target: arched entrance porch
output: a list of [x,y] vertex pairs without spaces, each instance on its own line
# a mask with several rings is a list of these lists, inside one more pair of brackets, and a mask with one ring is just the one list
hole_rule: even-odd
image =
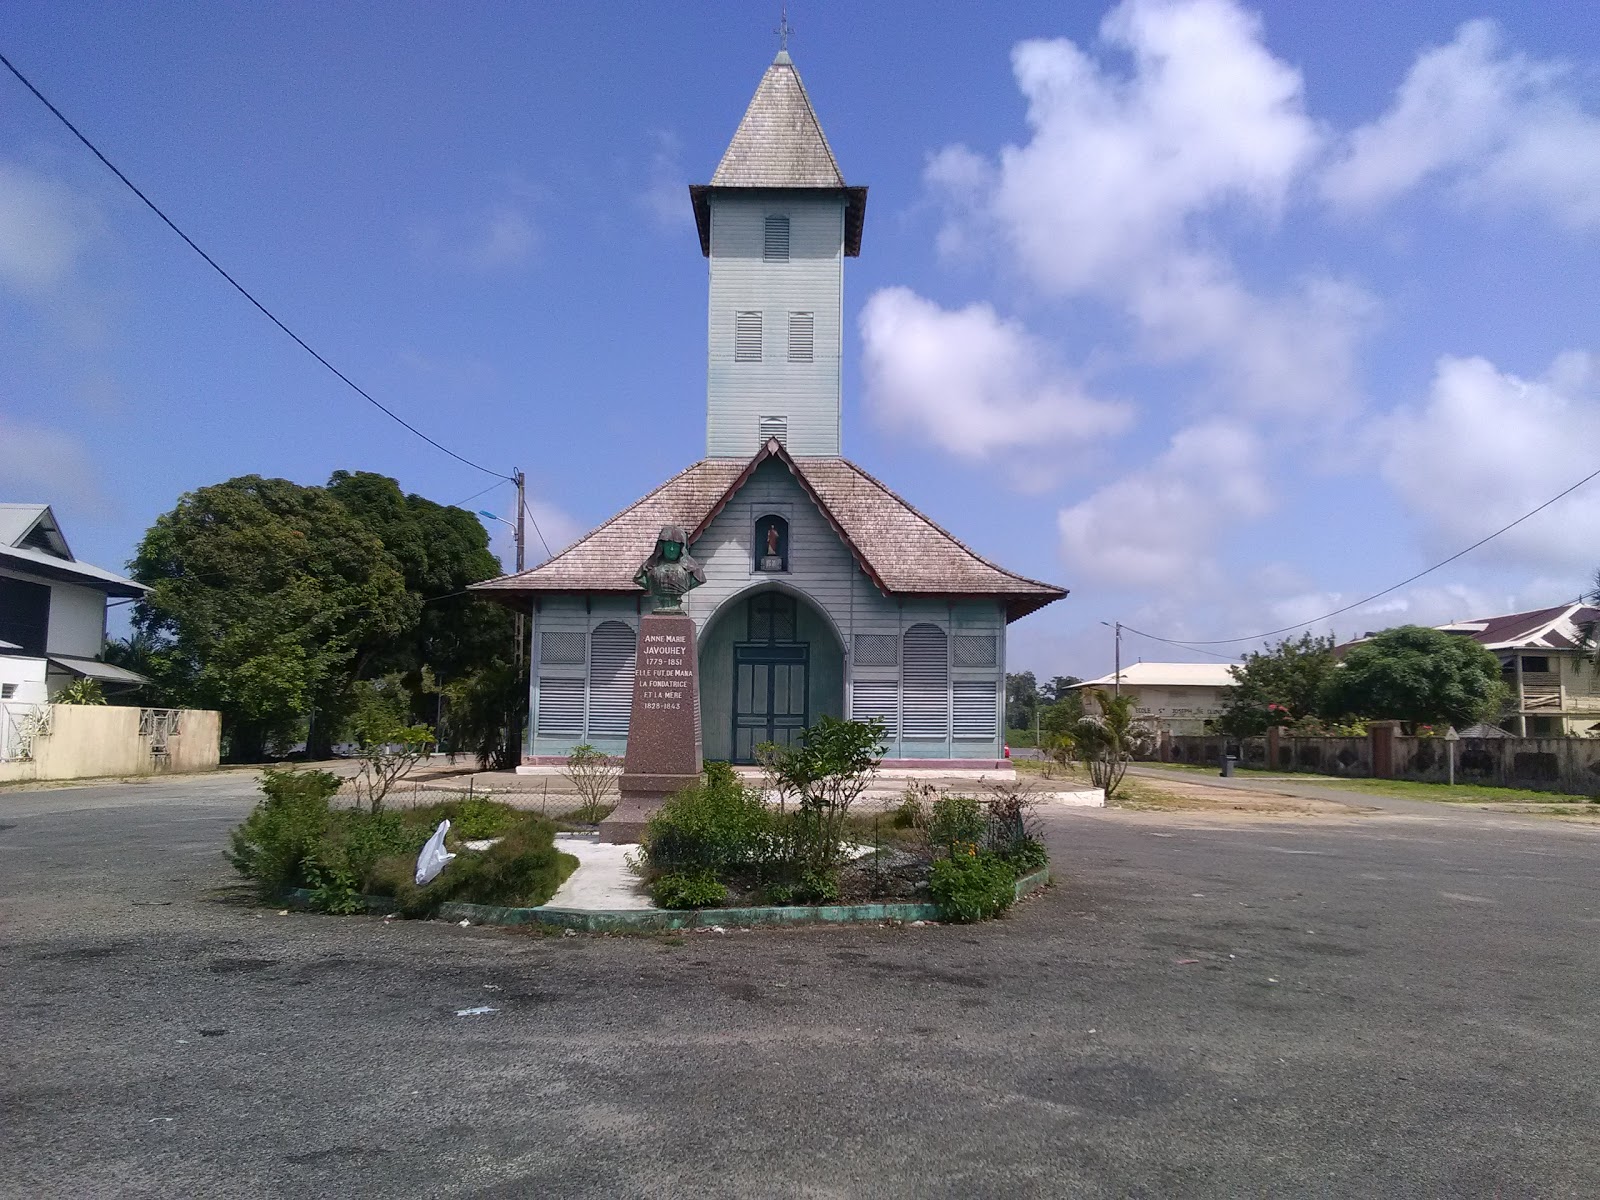
[[789,745],[823,715],[844,716],[845,661],[843,643],[826,613],[799,592],[779,584],[764,584],[730,598],[708,621],[699,641],[703,757],[708,760],[753,763],[755,747],[768,741]]

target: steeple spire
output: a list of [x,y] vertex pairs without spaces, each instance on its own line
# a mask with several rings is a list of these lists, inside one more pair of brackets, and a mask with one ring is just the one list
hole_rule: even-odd
[[788,39],[796,31],[789,24],[787,20],[787,7],[785,3],[781,10],[779,25],[772,31],[779,37],[779,51],[774,62],[788,64],[792,62],[788,54]]

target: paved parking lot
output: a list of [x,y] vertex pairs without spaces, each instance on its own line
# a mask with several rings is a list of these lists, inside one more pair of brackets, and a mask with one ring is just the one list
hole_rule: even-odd
[[7,1016],[0,1081],[1,1194],[32,1197],[499,1196],[1310,1196],[1591,1197],[1600,1194],[1600,1141],[1594,1136],[1600,948],[1596,831],[1561,822],[1460,813],[1271,819],[1056,809],[1046,819],[1060,885],[993,926],[808,930],[637,938],[570,938],[264,911],[245,902],[218,850],[251,801],[250,778],[238,776],[0,795],[0,1008]]

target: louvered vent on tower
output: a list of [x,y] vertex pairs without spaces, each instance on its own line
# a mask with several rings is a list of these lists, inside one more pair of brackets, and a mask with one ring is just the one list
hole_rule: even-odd
[[899,637],[894,634],[863,633],[854,635],[854,665],[859,668],[868,667],[892,667],[898,664],[898,647]]
[[577,665],[585,662],[584,647],[585,638],[581,632],[546,632],[541,635],[540,648],[540,665]]
[[810,363],[814,359],[814,314],[810,312],[790,312],[788,328],[788,362]]
[[764,260],[770,262],[788,262],[790,257],[790,218],[785,215],[769,215],[765,217],[764,232]]
[[903,636],[902,668],[903,690],[903,737],[908,738],[943,739],[949,735],[950,712],[948,641],[945,631],[933,624],[921,623],[909,627]]
[[604,621],[593,630],[590,639],[588,736],[625,736],[628,732],[634,682],[637,638],[633,629],[623,621]]
[[740,311],[735,314],[734,358],[736,362],[762,362],[762,315],[760,311]]
[[776,438],[783,445],[787,446],[787,415],[769,415],[758,417],[758,442],[763,445],[770,439]]
[[953,665],[957,667],[992,667],[997,665],[997,640],[994,635],[966,635],[958,634],[952,638],[952,655]]

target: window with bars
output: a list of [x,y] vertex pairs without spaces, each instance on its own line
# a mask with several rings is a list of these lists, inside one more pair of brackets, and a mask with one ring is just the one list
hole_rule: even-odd
[[786,215],[769,215],[765,217],[763,259],[769,262],[788,262],[790,257],[790,218]]
[[993,667],[997,665],[997,638],[993,635],[969,635],[957,634],[952,639],[952,664],[957,667]]
[[880,720],[884,723],[887,739],[892,740],[898,738],[899,710],[899,687],[895,681],[875,681],[857,680],[852,683],[851,696],[852,719],[857,721]]
[[895,667],[898,663],[898,635],[890,633],[866,633],[854,635],[854,664],[858,667]]
[[997,683],[991,681],[959,681],[953,684],[953,737],[963,739],[991,739],[997,734]]
[[929,623],[918,623],[907,629],[902,637],[902,732],[906,739],[943,739],[949,736],[950,714],[949,663],[948,639],[944,629]]
[[628,732],[635,675],[637,638],[633,629],[622,621],[608,620],[598,624],[590,635],[588,736],[625,736]]
[[762,313],[758,311],[739,311],[735,315],[734,362],[762,362]]
[[814,312],[790,312],[788,316],[788,361],[793,362],[808,363],[813,361],[814,349]]
[[581,737],[583,733],[585,680],[580,679],[541,679],[539,683],[536,728],[539,736],[564,736]]
[[579,665],[585,661],[585,636],[580,632],[546,632],[541,635],[540,644],[540,665]]

